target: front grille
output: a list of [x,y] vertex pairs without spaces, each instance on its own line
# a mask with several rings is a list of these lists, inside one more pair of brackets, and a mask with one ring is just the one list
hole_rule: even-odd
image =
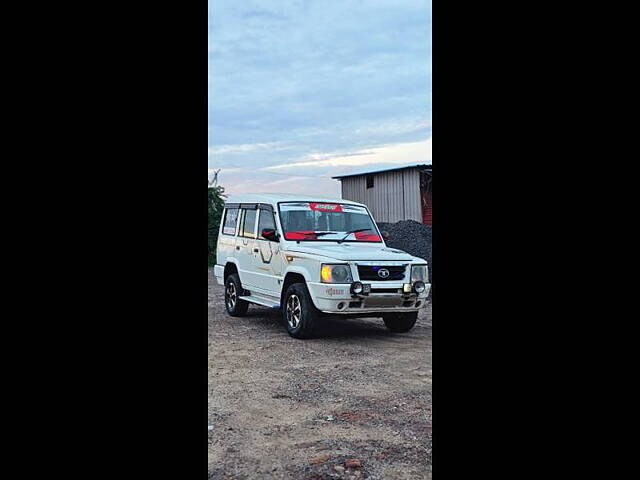
[[[406,266],[399,265],[397,266],[387,266],[383,265],[379,266],[358,265],[358,272],[360,280],[371,281],[394,281],[403,280],[405,277]],[[378,273],[381,269],[385,269],[389,271],[389,275],[386,277],[381,277]]]

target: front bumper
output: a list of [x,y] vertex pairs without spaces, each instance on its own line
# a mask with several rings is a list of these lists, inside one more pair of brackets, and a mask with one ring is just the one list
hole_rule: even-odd
[[386,282],[364,282],[371,284],[371,293],[367,295],[351,295],[350,290],[351,284],[307,283],[314,304],[321,312],[336,314],[349,314],[387,312],[417,311],[427,305],[427,298],[432,285],[426,284],[425,291],[420,294],[413,293],[407,294],[402,294],[403,283]]

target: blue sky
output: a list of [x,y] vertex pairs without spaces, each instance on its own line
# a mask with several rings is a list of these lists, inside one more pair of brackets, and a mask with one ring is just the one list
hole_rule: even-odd
[[431,163],[431,0],[234,0],[209,0],[208,73],[209,94],[208,107],[208,155],[209,177],[213,170],[220,169],[219,180],[229,193],[254,192],[301,192],[340,196],[340,183],[329,178],[334,175],[381,169],[414,163]]

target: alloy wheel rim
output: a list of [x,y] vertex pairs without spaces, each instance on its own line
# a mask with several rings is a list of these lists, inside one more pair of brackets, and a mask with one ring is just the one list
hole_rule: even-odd
[[233,310],[234,307],[236,303],[237,297],[235,285],[233,282],[229,282],[226,292],[227,301],[227,305],[229,309],[229,310]]
[[287,316],[287,321],[289,326],[293,329],[297,328],[300,323],[301,317],[301,306],[299,297],[294,294],[288,298],[286,310]]

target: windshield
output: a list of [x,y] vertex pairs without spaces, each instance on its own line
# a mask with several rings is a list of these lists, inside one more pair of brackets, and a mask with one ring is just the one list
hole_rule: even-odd
[[366,208],[354,205],[334,203],[306,202],[279,203],[280,212],[281,222],[286,240],[345,241],[382,242],[375,225]]

